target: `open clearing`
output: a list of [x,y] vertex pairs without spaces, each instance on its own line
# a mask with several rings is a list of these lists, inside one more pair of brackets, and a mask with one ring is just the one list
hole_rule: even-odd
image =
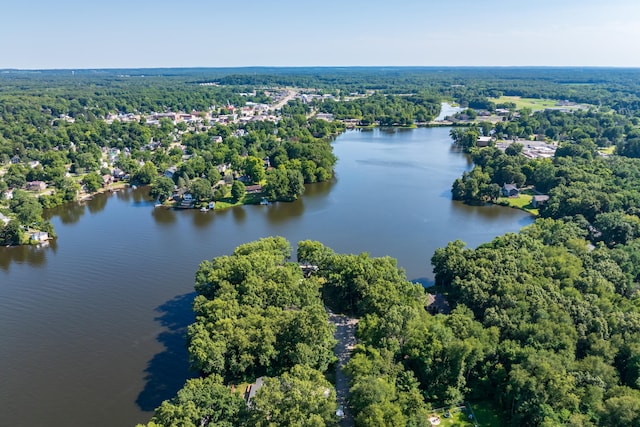
[[582,105],[573,104],[567,105],[561,104],[560,101],[548,99],[524,98],[517,96],[502,96],[499,98],[490,98],[490,100],[498,104],[501,103],[506,103],[510,102],[515,104],[517,110],[524,108],[529,108],[533,111],[539,111],[547,109],[568,109],[573,110],[586,108]]

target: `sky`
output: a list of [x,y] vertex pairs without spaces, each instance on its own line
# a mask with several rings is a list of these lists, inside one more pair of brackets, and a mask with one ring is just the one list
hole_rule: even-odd
[[640,0],[439,0],[340,0],[293,1],[217,0],[116,0],[104,1],[82,0],[9,1],[1,7],[0,44],[0,68],[41,69],[279,66],[589,66],[640,67]]

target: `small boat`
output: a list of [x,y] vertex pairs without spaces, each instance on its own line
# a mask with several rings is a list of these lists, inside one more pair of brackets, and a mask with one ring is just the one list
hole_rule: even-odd
[[210,210],[206,207],[204,207],[200,208],[201,213],[202,212],[206,212]]

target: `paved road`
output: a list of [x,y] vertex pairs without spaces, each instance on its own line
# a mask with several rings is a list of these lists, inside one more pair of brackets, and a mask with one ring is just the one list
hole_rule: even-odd
[[277,103],[275,104],[271,104],[268,108],[268,110],[272,111],[281,109],[284,105],[286,105],[290,100],[294,99],[297,94],[297,92],[292,90],[287,90],[287,95]]
[[342,369],[348,362],[351,355],[351,351],[356,344],[355,331],[358,320],[342,315],[338,315],[329,311],[329,319],[337,328],[334,336],[338,342],[334,350],[335,354],[338,359],[336,366],[336,392],[338,405],[343,408],[344,415],[340,422],[341,427],[354,427],[354,420],[348,408],[347,402],[349,391],[349,378],[344,374]]

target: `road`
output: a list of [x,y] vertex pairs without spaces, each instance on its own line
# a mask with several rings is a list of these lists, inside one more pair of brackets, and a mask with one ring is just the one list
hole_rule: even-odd
[[274,104],[269,105],[268,110],[272,111],[279,110],[291,100],[294,99],[297,94],[297,92],[293,90],[287,90],[287,95],[278,102]]
[[337,315],[328,310],[330,322],[336,326],[337,328],[334,336],[338,342],[334,350],[335,354],[338,359],[335,378],[336,382],[336,390],[338,406],[343,409],[344,415],[340,421],[341,427],[354,427],[354,420],[348,408],[349,380],[348,376],[343,372],[343,368],[348,362],[351,356],[351,352],[356,343],[355,332],[358,319],[350,318],[343,315]]

